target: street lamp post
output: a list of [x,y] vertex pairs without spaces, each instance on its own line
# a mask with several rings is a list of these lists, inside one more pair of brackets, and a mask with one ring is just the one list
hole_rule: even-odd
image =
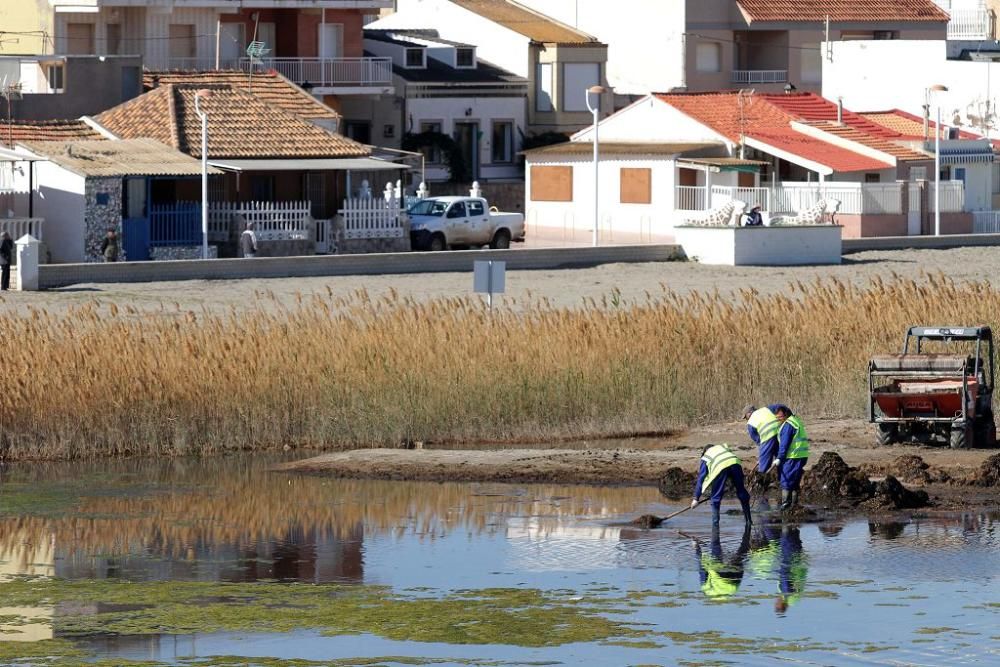
[[[592,239],[592,243],[594,247],[598,246],[599,212],[599,142],[598,138],[599,124],[599,116],[601,96],[605,91],[604,86],[596,85],[587,89],[585,96],[587,108],[593,115],[593,154],[594,192],[594,213]],[[596,103],[591,106],[591,97],[592,93],[596,99]]]
[[[935,181],[934,210],[935,236],[940,236],[940,178],[941,166],[940,161],[941,117],[941,105],[939,97],[935,97],[936,105],[935,146]],[[928,88],[929,93],[947,92],[948,88],[940,84],[934,84]]]
[[208,142],[207,114],[201,110],[200,102],[210,96],[210,91],[205,88],[196,92],[195,97],[195,109],[201,120],[202,126],[201,151],[201,165],[202,191],[201,214],[202,238],[202,259],[208,259]]

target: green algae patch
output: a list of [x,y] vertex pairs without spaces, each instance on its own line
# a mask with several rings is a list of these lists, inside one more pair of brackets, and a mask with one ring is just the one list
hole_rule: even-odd
[[601,606],[566,602],[541,590],[497,588],[457,592],[435,598],[406,596],[378,586],[326,585],[268,582],[252,583],[69,581],[34,578],[20,578],[0,584],[0,594],[9,606],[66,605],[74,609],[87,608],[89,613],[60,615],[60,633],[69,638],[94,635],[199,634],[228,631],[277,632],[311,629],[327,635],[372,634],[393,640],[458,644],[493,644],[538,647],[636,637],[645,634],[628,625],[606,617]]
[[830,646],[805,639],[785,639],[776,637],[766,638],[747,638],[715,630],[689,633],[673,631],[653,633],[671,640],[676,644],[686,645],[698,653],[722,653],[734,655],[785,653],[793,653],[811,651],[832,651]]

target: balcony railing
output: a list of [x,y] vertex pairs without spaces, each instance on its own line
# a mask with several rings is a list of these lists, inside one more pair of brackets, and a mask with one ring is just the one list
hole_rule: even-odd
[[954,40],[978,40],[993,39],[994,27],[994,19],[993,12],[985,8],[965,10],[953,10],[949,12],[951,17],[947,27],[947,38]]
[[733,70],[731,79],[732,83],[745,84],[755,84],[784,83],[788,81],[788,74],[787,70]]
[[[298,85],[310,84],[315,87],[385,86],[392,84],[392,72],[391,57],[365,57],[363,58],[264,58],[253,64],[255,71],[275,70]],[[241,59],[240,68],[244,71],[249,71],[251,67],[250,59]]]

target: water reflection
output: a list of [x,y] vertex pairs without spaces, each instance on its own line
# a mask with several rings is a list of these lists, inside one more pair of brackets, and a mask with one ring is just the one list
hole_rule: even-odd
[[746,526],[738,548],[728,554],[723,553],[719,527],[713,526],[711,535],[709,552],[705,552],[701,539],[682,533],[691,540],[697,558],[701,590],[707,597],[714,598],[732,597],[738,592],[744,576],[744,564],[751,545],[751,527]]

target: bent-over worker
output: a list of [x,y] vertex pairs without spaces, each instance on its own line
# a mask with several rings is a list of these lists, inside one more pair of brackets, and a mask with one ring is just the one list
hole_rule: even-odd
[[707,445],[703,451],[700,463],[698,476],[695,483],[691,507],[698,504],[703,493],[711,490],[711,500],[713,516],[712,520],[713,526],[719,526],[721,501],[725,493],[727,481],[732,485],[741,504],[746,524],[751,526],[752,522],[750,510],[750,497],[745,485],[744,475],[740,459],[730,450],[728,445],[724,443],[720,445]]
[[789,510],[797,504],[800,491],[800,485],[804,470],[809,454],[809,444],[804,424],[798,416],[793,414],[787,406],[778,406],[775,414],[781,423],[779,431],[779,444],[777,454],[781,492],[781,510]]
[[765,474],[770,468],[775,460],[778,449],[778,437],[781,423],[775,413],[778,409],[788,409],[780,403],[757,409],[754,405],[747,405],[743,411],[743,418],[747,420],[747,430],[751,439],[758,447],[758,471]]
[[713,527],[709,554],[704,553],[700,540],[693,539],[699,566],[699,577],[703,593],[710,598],[727,598],[736,594],[742,582],[744,574],[744,562],[750,546],[750,525],[744,531],[740,546],[729,558],[725,558],[723,551],[718,527]]

